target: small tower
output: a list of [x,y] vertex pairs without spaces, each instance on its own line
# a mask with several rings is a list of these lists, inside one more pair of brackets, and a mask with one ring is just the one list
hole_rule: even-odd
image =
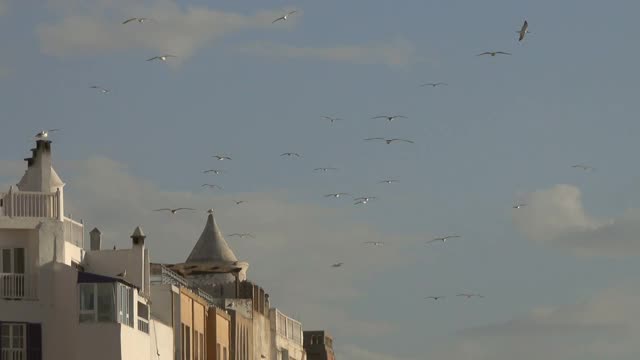
[[99,251],[101,248],[101,233],[99,229],[95,228],[89,233],[90,237],[90,250],[93,251]]
[[132,241],[134,246],[143,246],[146,237],[143,232],[140,226],[136,227],[136,228],[131,236]]

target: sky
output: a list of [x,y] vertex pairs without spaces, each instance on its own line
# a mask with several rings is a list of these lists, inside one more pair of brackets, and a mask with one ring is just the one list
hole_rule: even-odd
[[[637,1],[404,0],[301,1],[47,0],[40,2],[0,0],[0,93],[3,115],[0,123],[0,182],[6,188],[20,179],[35,133],[44,129],[62,128],[52,135],[55,168],[66,183],[67,212],[104,232],[105,246],[129,246],[129,235],[138,224],[146,231],[153,262],[184,262],[206,222],[206,209],[213,208],[223,233],[252,232],[256,238],[226,238],[239,258],[250,262],[249,277],[267,289],[276,307],[303,322],[304,329],[327,329],[335,338],[337,357],[344,360],[485,359],[629,360],[638,358],[640,272],[640,167],[634,166],[638,150],[638,57],[636,17],[640,7]],[[354,206],[351,198],[327,198],[322,195],[339,192],[378,197],[363,206]],[[150,211],[162,207],[193,207],[199,211],[171,216]],[[365,142],[370,137],[405,138],[415,143]],[[519,44],[516,32],[526,18],[531,33]],[[407,116],[392,122],[371,118],[385,113]],[[166,62],[144,61],[161,53],[177,55]],[[434,237],[454,234],[462,237],[426,245]],[[129,17],[149,17],[152,22],[120,24]],[[512,56],[475,56],[483,51],[506,51]],[[482,294],[484,298],[457,298],[462,291]],[[271,22],[290,10],[297,10],[287,21]],[[204,175],[203,169],[225,169],[222,175]],[[443,81],[449,86],[419,87],[422,83]],[[223,189],[203,190],[203,183],[216,183]],[[365,241],[384,241],[383,247],[366,247]],[[93,84],[112,90],[107,95],[90,88]],[[215,161],[215,154],[231,155],[232,161]],[[593,172],[571,167],[576,164],[593,166]],[[313,172],[318,167],[336,167],[337,171]],[[283,152],[298,152],[300,157],[280,157]],[[385,178],[399,179],[399,183],[379,184]],[[332,124],[321,116],[344,118]],[[437,302],[424,297],[445,295]]]

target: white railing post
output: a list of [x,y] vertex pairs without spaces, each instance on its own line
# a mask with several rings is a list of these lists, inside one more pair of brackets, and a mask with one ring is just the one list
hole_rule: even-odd
[[55,196],[57,204],[56,203],[57,216],[58,220],[62,221],[64,217],[64,215],[62,209],[62,202],[60,198],[60,188],[57,188],[56,191]]
[[10,217],[13,217],[14,215],[14,199],[13,186],[10,186],[9,192],[8,195],[8,203],[9,203],[7,215]]

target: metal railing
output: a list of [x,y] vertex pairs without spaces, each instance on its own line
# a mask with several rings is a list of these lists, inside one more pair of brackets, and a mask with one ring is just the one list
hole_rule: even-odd
[[69,218],[64,217],[63,224],[64,222],[64,235],[65,241],[75,245],[79,247],[84,248],[84,226],[82,222],[78,222]]
[[35,276],[26,274],[4,273],[0,273],[0,298],[5,299],[37,299],[37,284]]
[[181,285],[185,287],[189,287],[189,283],[186,279],[175,272],[169,269],[165,265],[160,265],[160,273],[151,274],[151,283],[171,284],[177,286]]
[[0,216],[15,217],[50,218],[57,219],[61,219],[61,196],[59,190],[53,193],[21,191],[15,191],[12,186],[9,192],[5,193],[0,193]]
[[0,352],[1,355],[0,359],[5,360],[26,360],[27,358],[26,354],[26,350],[22,349],[2,349]]
[[148,334],[149,332],[149,324],[147,320],[138,319],[138,330]]

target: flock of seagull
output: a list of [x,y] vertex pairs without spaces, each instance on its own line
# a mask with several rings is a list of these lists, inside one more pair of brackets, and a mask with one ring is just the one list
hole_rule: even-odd
[[[372,137],[363,140],[369,142],[377,141],[390,145],[394,143],[401,143],[414,144],[414,141],[408,139],[396,138]],[[188,207],[180,207],[176,208],[164,208],[154,209],[155,212],[166,212],[172,215],[182,211],[196,211],[196,209]],[[448,235],[436,237],[425,242],[429,244],[440,242],[445,243],[450,239],[461,238],[461,235]],[[389,114],[371,117],[374,119],[383,119],[390,122],[400,119],[407,119],[405,115]],[[529,25],[526,19],[518,32],[518,42],[522,42],[529,33]],[[364,205],[377,198],[373,196],[362,196],[353,198],[354,205]],[[154,20],[144,17],[132,17],[122,22],[123,26],[134,22],[141,24]],[[170,54],[162,54],[150,58],[145,61],[167,61],[178,56]],[[59,131],[62,129],[48,129],[35,134],[37,139],[46,139],[51,132]],[[499,55],[513,55],[504,51],[486,51],[476,55],[481,56],[488,55],[492,57]],[[351,194],[344,192],[339,192],[323,195],[327,198],[339,198],[351,196]],[[272,24],[286,20],[298,11],[290,11],[285,14],[273,20]],[[444,82],[428,82],[420,85],[420,87],[432,87],[449,86]],[[256,238],[252,233],[231,233],[228,237],[249,238]],[[594,167],[584,164],[575,164],[572,168],[588,171],[595,171]],[[485,296],[474,293],[460,293],[455,297],[475,298],[482,298]],[[217,154],[212,156],[218,161],[232,161],[231,157],[226,154]],[[207,174],[221,175],[226,171],[219,169],[206,169],[201,172]],[[93,85],[89,87],[105,94],[109,94],[111,90],[97,85]],[[312,171],[317,172],[325,172],[339,170],[333,167],[319,167]],[[383,246],[385,242],[373,241],[365,241],[365,245],[378,247]],[[300,153],[292,152],[283,152],[280,157],[301,157]],[[222,190],[222,187],[216,184],[204,183],[203,188]],[[327,116],[321,117],[331,123],[344,120],[342,118]],[[392,184],[400,181],[396,179],[385,179],[378,182],[380,184]],[[430,300],[437,301],[446,297],[438,295],[425,297]],[[512,206],[513,209],[520,209],[528,205],[524,203],[518,203]],[[337,262],[330,266],[334,268],[339,268],[343,266],[344,262]],[[246,200],[233,200],[236,205],[245,204]],[[213,213],[213,209],[209,209],[208,213]]]

